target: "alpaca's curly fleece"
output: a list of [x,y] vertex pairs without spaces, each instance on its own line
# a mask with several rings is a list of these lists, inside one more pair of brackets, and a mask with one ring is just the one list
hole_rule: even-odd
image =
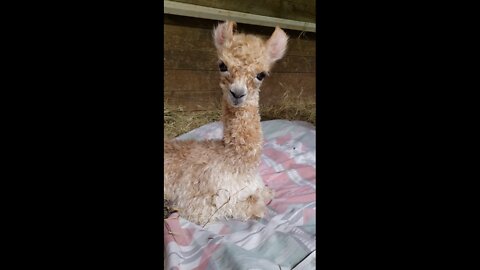
[[[222,120],[224,128],[223,140],[191,141],[164,140],[164,193],[167,200],[172,201],[181,216],[200,225],[221,218],[231,217],[243,220],[256,217],[263,217],[266,209],[265,203],[272,199],[273,192],[265,186],[258,173],[262,148],[262,136],[259,111],[259,89],[261,82],[256,75],[262,72],[268,74],[274,62],[280,59],[284,55],[288,38],[280,28],[276,28],[270,39],[265,41],[256,36],[234,33],[235,22],[224,22],[214,30],[214,42],[217,49],[219,60],[228,67],[228,72],[222,72],[220,83],[223,92],[222,107]],[[230,94],[232,85],[245,87],[247,91],[244,101],[238,105],[233,105]]]

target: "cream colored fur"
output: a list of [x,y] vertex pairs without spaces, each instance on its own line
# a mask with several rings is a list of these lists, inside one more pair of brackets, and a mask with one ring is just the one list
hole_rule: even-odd
[[[273,192],[265,186],[258,172],[263,143],[259,115],[259,88],[262,82],[255,77],[262,72],[268,74],[274,62],[282,58],[285,53],[288,37],[278,26],[267,41],[255,36],[235,33],[236,23],[227,21],[214,29],[213,36],[219,59],[228,68],[228,72],[220,72],[220,84],[223,94],[222,102],[223,110],[222,120],[224,127],[224,135],[222,140],[188,141],[164,140],[164,192],[166,199],[171,201],[182,217],[201,225],[223,218],[233,218],[245,220],[264,216],[267,204],[273,197]],[[244,89],[245,96],[237,99],[230,93],[232,89]]]

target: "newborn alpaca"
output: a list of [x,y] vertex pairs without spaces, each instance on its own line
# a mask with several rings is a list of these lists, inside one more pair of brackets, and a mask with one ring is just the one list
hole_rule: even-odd
[[270,70],[274,62],[282,58],[285,52],[288,38],[284,31],[277,27],[267,42],[256,36],[235,33],[236,23],[227,21],[214,29],[213,36],[219,59],[220,83],[223,94],[222,102],[223,112],[222,119],[224,130],[223,140],[189,141],[164,141],[164,189],[165,199],[170,200],[178,210],[180,216],[201,225],[216,220],[229,217],[244,220],[263,217],[266,210],[266,203],[273,198],[273,192],[265,186],[258,172],[263,145],[259,111],[259,88],[264,78]]

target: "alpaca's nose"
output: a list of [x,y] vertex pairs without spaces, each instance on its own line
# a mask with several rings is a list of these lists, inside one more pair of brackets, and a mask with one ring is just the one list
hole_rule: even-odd
[[243,89],[233,89],[229,91],[234,98],[239,99],[245,96],[246,95],[246,91]]

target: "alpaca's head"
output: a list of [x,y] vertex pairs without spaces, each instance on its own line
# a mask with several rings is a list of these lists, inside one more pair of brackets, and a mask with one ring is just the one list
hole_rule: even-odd
[[240,107],[246,105],[253,105],[258,106],[259,98],[259,88],[264,78],[268,75],[273,63],[282,58],[286,50],[288,37],[283,30],[277,27],[269,39],[265,40],[255,36],[235,33],[236,23],[227,21],[220,24],[213,31],[214,43],[217,49],[219,60],[219,69],[221,76],[220,86],[223,92],[223,97],[227,105],[234,107]]

